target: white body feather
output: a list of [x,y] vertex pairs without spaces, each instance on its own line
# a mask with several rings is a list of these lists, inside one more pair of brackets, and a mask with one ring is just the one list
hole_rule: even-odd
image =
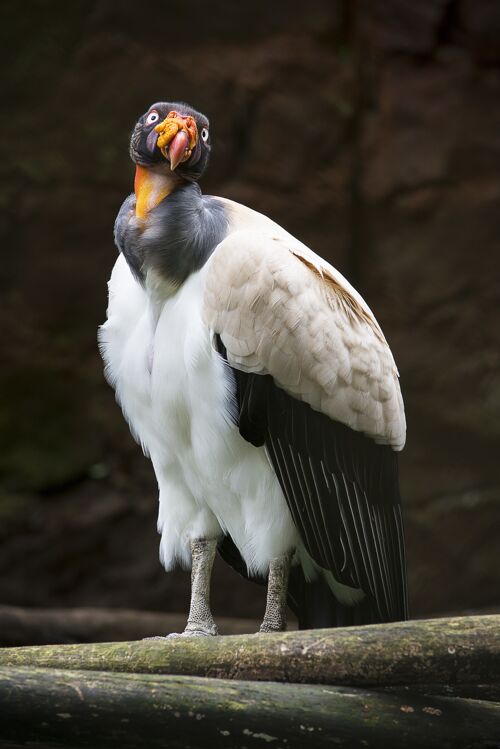
[[160,503],[158,526],[161,534],[160,557],[167,570],[178,562],[190,565],[189,541],[194,538],[219,536],[228,530],[250,570],[266,574],[270,559],[298,546],[298,536],[277,480],[263,449],[254,447],[243,439],[230,417],[234,397],[231,372],[212,347],[210,332],[201,319],[205,268],[191,276],[176,294],[160,302],[161,287],[144,291],[132,276],[124,259],[121,255],[115,264],[109,284],[108,320],[100,329],[100,342],[109,381],[115,388],[117,398],[135,436],[151,459],[158,480]]

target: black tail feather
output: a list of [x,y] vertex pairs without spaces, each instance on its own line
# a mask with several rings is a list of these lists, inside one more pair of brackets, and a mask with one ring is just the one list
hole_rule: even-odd
[[294,567],[291,572],[288,595],[288,604],[297,617],[300,630],[308,629],[349,626],[376,623],[380,621],[376,608],[368,598],[363,599],[360,603],[350,606],[342,604],[337,600],[323,576],[318,576],[314,581],[306,582],[301,567]]

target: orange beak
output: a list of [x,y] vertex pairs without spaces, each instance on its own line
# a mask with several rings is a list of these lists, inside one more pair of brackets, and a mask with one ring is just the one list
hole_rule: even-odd
[[159,134],[157,145],[160,149],[164,157],[170,161],[171,170],[174,171],[179,164],[189,159],[198,141],[198,133],[195,120],[190,116],[183,116],[172,110],[167,116],[164,121],[155,127],[155,131]]

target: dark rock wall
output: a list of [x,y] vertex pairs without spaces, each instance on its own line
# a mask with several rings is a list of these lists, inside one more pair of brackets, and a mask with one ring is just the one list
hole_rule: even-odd
[[[97,2],[2,2],[3,100],[0,147],[1,262],[0,515],[0,602],[30,605],[113,605],[178,609],[186,607],[186,577],[164,575],[157,560],[155,478],[129,435],[103,377],[95,337],[106,307],[106,283],[115,255],[111,234],[115,212],[132,185],[133,169],[127,157],[128,135],[137,115],[156,99],[185,99],[211,116],[214,150],[204,190],[239,200],[273,217],[340,268],[363,293],[379,318],[399,364],[409,423],[408,443],[400,464],[406,508],[413,613],[498,605],[500,505],[498,462],[500,402],[498,329],[500,206],[500,5],[490,0],[379,0],[368,3],[315,1],[308,2],[123,3]],[[215,597],[218,613],[254,615],[263,604],[262,595],[219,567]]]

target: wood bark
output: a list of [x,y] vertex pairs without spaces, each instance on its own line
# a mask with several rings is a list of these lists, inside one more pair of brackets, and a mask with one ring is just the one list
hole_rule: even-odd
[[205,678],[138,674],[108,674],[97,672],[5,667],[0,669],[0,703],[2,707],[0,726],[0,747],[36,746],[43,747],[89,747],[95,749],[139,747],[231,748],[272,746],[278,749],[310,748],[332,746],[413,749],[460,749],[498,746],[498,729],[500,722],[500,705],[480,701],[415,695],[313,685],[244,682]]
[[374,687],[374,688],[389,692],[396,690],[402,694],[406,691],[407,693],[431,696],[456,697],[486,701],[496,702],[500,704],[500,680],[495,683],[469,684],[459,683],[449,684],[418,684],[383,687]]
[[369,626],[281,633],[118,643],[17,648],[0,651],[0,665],[47,667],[109,671],[176,674],[235,679],[377,687],[420,684],[455,685],[492,685],[500,683],[500,615],[412,621]]
[[[0,647],[12,647],[28,644],[33,645],[133,640],[148,637],[182,631],[186,625],[187,615],[123,609],[95,608],[86,607],[69,609],[33,609],[10,606],[0,606]],[[221,634],[237,634],[257,632],[260,624],[258,620],[218,617],[217,622]]]

